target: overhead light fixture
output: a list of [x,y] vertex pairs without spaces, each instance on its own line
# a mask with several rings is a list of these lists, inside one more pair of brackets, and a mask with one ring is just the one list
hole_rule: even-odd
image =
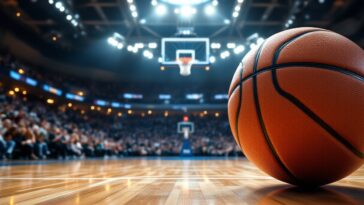
[[211,63],[215,63],[216,62],[216,58],[214,56],[210,56],[209,59],[210,64]]
[[162,16],[166,14],[167,12],[167,7],[165,5],[161,4],[156,7],[156,11],[157,15]]
[[230,20],[228,19],[224,19],[224,24],[230,24]]
[[131,14],[133,18],[137,18],[138,17],[138,13],[135,11],[134,10]]
[[221,48],[221,44],[219,43],[214,42],[212,43],[211,44],[211,48],[214,49],[220,49]]
[[180,12],[180,14],[184,17],[188,18],[197,13],[197,12],[196,8],[192,7],[186,5],[186,6],[181,7]]
[[214,14],[215,12],[215,7],[211,5],[207,5],[206,7],[205,5],[204,11],[206,15],[210,16]]
[[157,47],[157,43],[153,42],[152,42],[148,44],[148,47],[152,49],[158,48]]
[[237,54],[239,54],[243,52],[245,50],[245,46],[243,45],[239,45],[234,49],[234,53]]
[[152,0],[151,2],[152,6],[154,6],[158,5],[158,4],[157,0]]
[[70,14],[66,16],[66,19],[70,21],[71,19],[72,21],[72,14],[71,16]]
[[232,49],[236,47],[236,44],[231,42],[229,43],[227,43],[227,48]]
[[227,51],[223,51],[220,55],[221,58],[224,59],[230,56],[230,52],[226,50]]
[[239,13],[235,11],[234,11],[232,15],[235,19],[236,18],[239,16]]
[[132,5],[130,5],[129,9],[132,11],[136,11],[136,7],[133,3]]
[[143,56],[149,59],[152,59],[153,57],[153,53],[152,52],[148,50],[144,50],[143,52]]

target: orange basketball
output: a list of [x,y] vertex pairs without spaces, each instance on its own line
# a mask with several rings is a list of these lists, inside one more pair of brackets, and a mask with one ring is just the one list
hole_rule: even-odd
[[318,28],[310,28],[306,27],[287,30],[276,34],[269,38],[257,48],[250,51],[244,58],[238,67],[233,77],[229,91],[228,111],[231,128],[236,141],[240,146],[248,159],[266,173],[282,181],[301,186],[317,186],[333,182],[348,175],[357,169],[364,163],[364,53],[362,49],[346,38],[333,32]]

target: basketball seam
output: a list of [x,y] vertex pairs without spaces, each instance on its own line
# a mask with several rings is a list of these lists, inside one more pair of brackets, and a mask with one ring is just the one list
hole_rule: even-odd
[[[280,86],[278,81],[276,69],[272,69],[271,71],[272,75],[272,78],[275,89],[278,93],[289,101],[293,104],[303,112],[312,120],[316,122],[319,126],[327,132],[333,137],[341,144],[353,153],[353,154],[362,159],[364,158],[364,153],[363,153],[357,149],[348,141],[343,137],[327,123],[316,114],[309,108],[305,105],[297,98],[288,92],[282,89]],[[287,41],[278,48],[275,52],[273,59],[273,65],[275,65],[278,60],[280,54],[283,49],[292,42],[296,40],[300,37],[311,32],[307,32],[304,34],[302,34],[295,37]]]
[[[256,75],[254,76],[253,77],[253,86],[254,102],[258,119],[263,135],[268,146],[275,160],[282,169],[286,174],[293,182],[293,183],[300,184],[299,180],[294,176],[294,175],[287,167],[280,158],[271,141],[267,131],[265,125],[262,115],[260,106],[259,101],[258,91],[257,84],[257,79]],[[259,62],[259,58],[264,44],[264,41],[259,48],[259,49],[256,55],[253,69],[253,73],[257,72],[257,67]]]
[[237,137],[238,143],[239,146],[241,150],[242,150],[240,142],[239,133],[238,124],[240,112],[242,104],[242,96],[243,98],[242,91],[242,84],[243,68],[243,64],[242,66],[239,76],[240,74],[239,85],[240,83],[239,90],[239,99],[238,108],[235,118],[235,125],[236,125],[235,129]]
[[[311,62],[299,62],[295,63],[289,63],[277,64],[265,67],[256,72],[249,75],[242,79],[242,82],[246,81],[255,76],[262,73],[274,70],[285,69],[286,69],[294,67],[305,67],[313,69],[319,69],[328,70],[341,73],[349,76],[357,80],[362,81],[364,82],[364,77],[352,71],[350,71],[341,67],[336,66],[328,64],[324,64]],[[232,89],[232,93],[234,90],[238,88],[239,84],[238,84]]]

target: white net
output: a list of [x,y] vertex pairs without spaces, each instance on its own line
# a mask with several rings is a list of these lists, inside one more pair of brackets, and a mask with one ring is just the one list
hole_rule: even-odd
[[185,76],[187,76],[191,74],[191,68],[193,63],[192,58],[180,58],[179,60],[178,58],[178,63],[180,70],[180,75]]

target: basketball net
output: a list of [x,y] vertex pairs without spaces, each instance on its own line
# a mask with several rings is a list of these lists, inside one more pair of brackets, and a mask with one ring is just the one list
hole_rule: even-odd
[[184,135],[184,138],[187,139],[189,138],[190,129],[186,127],[185,126],[182,130]]
[[181,57],[183,58],[178,58],[178,63],[180,70],[180,75],[185,76],[187,76],[191,74],[191,69],[193,62],[192,58],[188,57]]

